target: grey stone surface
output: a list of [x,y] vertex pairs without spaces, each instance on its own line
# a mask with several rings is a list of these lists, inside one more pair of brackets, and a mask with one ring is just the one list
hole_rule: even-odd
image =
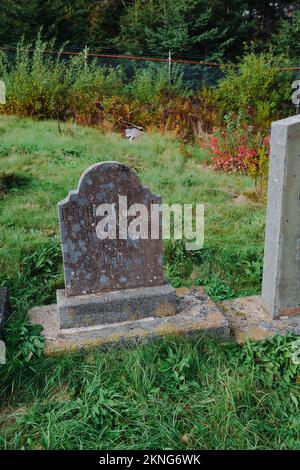
[[149,287],[123,290],[107,293],[83,295],[79,296],[67,296],[64,290],[57,290],[57,300],[60,328],[88,327],[88,326],[114,323],[140,319],[146,317],[163,317],[176,314],[176,292],[169,284],[161,286]]
[[[127,208],[134,204],[142,203],[149,209],[148,230],[150,231],[151,214],[150,209],[151,204],[160,204],[161,200],[159,196],[152,194],[149,189],[141,185],[137,176],[131,169],[124,165],[116,162],[104,162],[92,166],[85,171],[80,179],[77,191],[71,191],[68,197],[58,205],[64,267],[66,295],[78,295],[91,294],[131,288],[157,286],[164,284],[163,271],[163,258],[161,229],[157,239],[133,239],[129,237],[125,239],[119,236],[119,223],[117,227],[117,238],[113,240],[108,239],[100,240],[97,231],[97,226],[104,217],[98,216],[100,204],[115,204],[116,213],[124,212],[119,203],[119,196],[127,196]],[[161,228],[161,214],[158,221]]]
[[260,341],[276,335],[285,335],[289,333],[300,335],[300,316],[288,317],[277,319],[273,319],[265,309],[261,296],[253,296],[249,297],[240,298],[219,302],[218,304],[225,317],[229,323],[234,338],[238,343],[243,343],[250,339],[251,340]]
[[272,318],[277,318],[281,316],[291,316],[300,314],[300,115],[272,123],[271,148],[266,231],[262,300],[267,311]]
[[1,333],[4,323],[7,318],[9,314],[10,309],[9,302],[9,296],[8,289],[6,288],[0,288],[0,336],[1,338]]
[[218,307],[205,293],[200,287],[188,289],[176,289],[178,306],[176,315],[164,317],[150,317],[118,323],[76,328],[60,329],[59,324],[57,305],[35,307],[29,311],[29,317],[33,323],[41,324],[44,329],[43,333],[45,338],[45,354],[54,354],[66,351],[84,350],[95,347],[102,347],[110,343],[121,347],[133,342],[140,342],[154,339],[169,335],[173,336],[180,335],[202,334],[212,336],[222,340],[228,340],[230,336],[229,324]]

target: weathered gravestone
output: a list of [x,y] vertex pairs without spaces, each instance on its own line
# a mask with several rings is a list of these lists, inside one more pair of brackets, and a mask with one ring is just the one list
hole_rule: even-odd
[[[116,162],[107,162],[94,165],[86,170],[80,179],[77,191],[71,191],[68,197],[58,204],[64,268],[65,290],[57,291],[58,315],[61,328],[83,327],[138,319],[151,316],[160,317],[176,314],[176,298],[175,291],[171,286],[164,283],[163,270],[163,251],[161,233],[161,214],[157,211],[155,237],[150,237],[153,226],[151,207],[159,207],[160,197],[151,193],[149,189],[141,185],[137,176],[129,167]],[[146,219],[144,211],[143,206],[147,211]]]
[[194,333],[198,331],[225,339],[229,337],[229,325],[217,307],[201,288],[176,290],[164,282],[163,271],[162,210],[160,197],[151,193],[149,189],[141,185],[135,173],[125,165],[115,162],[106,162],[94,165],[86,170],[80,179],[77,191],[71,191],[68,197],[58,205],[65,280],[65,289],[57,291],[57,304],[33,307],[28,313],[32,323],[42,325],[47,353],[86,348],[107,344],[126,345],[130,341],[138,341],[169,335]]
[[272,128],[268,199],[264,268],[262,300],[265,307],[269,314],[274,318],[285,316],[294,316],[300,314],[300,115],[272,123]]

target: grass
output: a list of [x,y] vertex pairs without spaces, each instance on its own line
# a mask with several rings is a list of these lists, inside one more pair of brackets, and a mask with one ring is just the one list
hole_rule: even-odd
[[118,160],[128,164],[137,171],[143,183],[149,186],[153,191],[161,194],[164,202],[173,203],[201,202],[205,204],[206,210],[205,246],[200,252],[188,254],[181,243],[166,243],[165,250],[166,274],[175,285],[203,284],[214,298],[223,298],[246,294],[254,294],[260,291],[263,246],[264,208],[250,202],[244,205],[235,204],[231,193],[240,194],[252,188],[252,182],[246,177],[214,173],[199,164],[200,158],[199,151],[195,146],[192,159],[181,155],[179,143],[174,139],[156,134],[146,135],[131,144],[115,134],[103,135],[98,131],[86,128],[77,128],[74,135],[60,135],[54,122],[33,122],[27,119],[0,117],[0,218],[1,229],[0,282],[10,284],[16,303],[21,296],[25,308],[33,303],[50,302],[54,300],[55,288],[63,286],[62,267],[58,234],[57,202],[66,197],[68,191],[77,187],[78,179],[86,167],[96,162],[106,160]]
[[[300,449],[299,408],[300,399],[299,386],[295,381],[295,372],[291,377],[293,381],[284,382],[284,374],[288,368],[288,359],[273,374],[269,369],[290,349],[293,339],[289,338],[263,345],[264,361],[259,361],[260,354],[252,346],[242,347],[217,343],[198,337],[194,338],[168,339],[155,343],[119,350],[111,349],[107,351],[33,360],[28,368],[22,365],[5,374],[0,371],[2,403],[0,448],[6,449],[211,449]],[[271,353],[276,349],[276,360]]]
[[72,189],[76,188],[80,174],[89,165],[102,160],[117,160],[128,164],[137,171],[143,183],[162,195],[164,202],[200,202],[206,205],[206,236],[204,249],[188,254],[181,243],[168,242],[165,246],[165,261],[166,273],[174,285],[203,284],[214,299],[259,293],[261,284],[264,220],[264,206],[253,202],[237,203],[232,194],[241,195],[246,191],[253,190],[252,183],[247,177],[214,173],[200,164],[201,156],[195,146],[190,158],[182,156],[178,140],[157,134],[145,135],[132,144],[117,135],[102,135],[99,131],[79,127],[73,132],[65,125],[63,135],[59,133],[55,122],[34,122],[30,120],[1,116],[0,121],[0,284],[10,287],[14,314],[4,332],[9,351],[9,362],[0,369],[0,447],[6,449],[154,449],[209,448],[218,449],[299,449],[299,369],[291,361],[292,344],[296,338],[275,339],[260,346],[221,344],[201,337],[168,339],[120,350],[99,351],[51,358],[42,357],[42,344],[38,329],[26,324],[26,313],[29,307],[55,301],[55,289],[63,286],[62,264],[58,232],[56,205]]

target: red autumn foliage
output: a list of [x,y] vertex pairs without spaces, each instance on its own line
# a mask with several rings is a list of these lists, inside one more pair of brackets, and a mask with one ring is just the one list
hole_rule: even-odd
[[219,131],[215,129],[208,142],[202,145],[200,148],[206,152],[208,162],[213,170],[221,170],[227,172],[246,173],[256,177],[262,169],[262,165],[268,157],[269,153],[269,136],[264,136],[259,132],[254,132],[252,127],[247,129],[227,130]]

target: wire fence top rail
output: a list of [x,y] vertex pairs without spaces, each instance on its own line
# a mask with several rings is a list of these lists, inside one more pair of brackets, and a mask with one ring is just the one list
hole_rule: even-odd
[[[148,55],[142,54],[141,55],[126,53],[89,52],[89,48],[85,49],[80,49],[71,51],[59,50],[42,49],[39,51],[43,54],[73,56],[80,56],[96,58],[113,59],[136,60],[168,63],[169,62],[181,64],[201,65],[210,67],[227,68],[238,67],[238,65],[233,63],[215,62],[203,60],[194,56],[188,57],[184,57],[171,54],[167,57],[163,57],[147,54]],[[14,46],[4,46],[0,46],[0,51],[16,52],[22,48]],[[300,66],[288,66],[282,67],[278,66],[278,69],[283,70],[300,70]],[[37,52],[37,49],[31,48],[27,48],[25,45],[24,49],[31,53]]]
[[[201,65],[215,67],[228,67],[233,65],[231,64],[220,63],[201,60],[193,60],[176,56],[165,57],[161,57],[146,55],[118,54],[120,53],[101,53],[91,52],[83,50],[79,51],[58,51],[43,49],[40,53],[47,54],[59,55],[74,56],[83,56],[88,57],[103,58],[135,60],[150,61],[163,62],[168,63],[171,59],[171,62],[183,64],[188,64]],[[6,51],[17,52],[19,48],[8,46],[0,46],[0,50]],[[32,53],[36,51],[36,49],[26,49]]]

